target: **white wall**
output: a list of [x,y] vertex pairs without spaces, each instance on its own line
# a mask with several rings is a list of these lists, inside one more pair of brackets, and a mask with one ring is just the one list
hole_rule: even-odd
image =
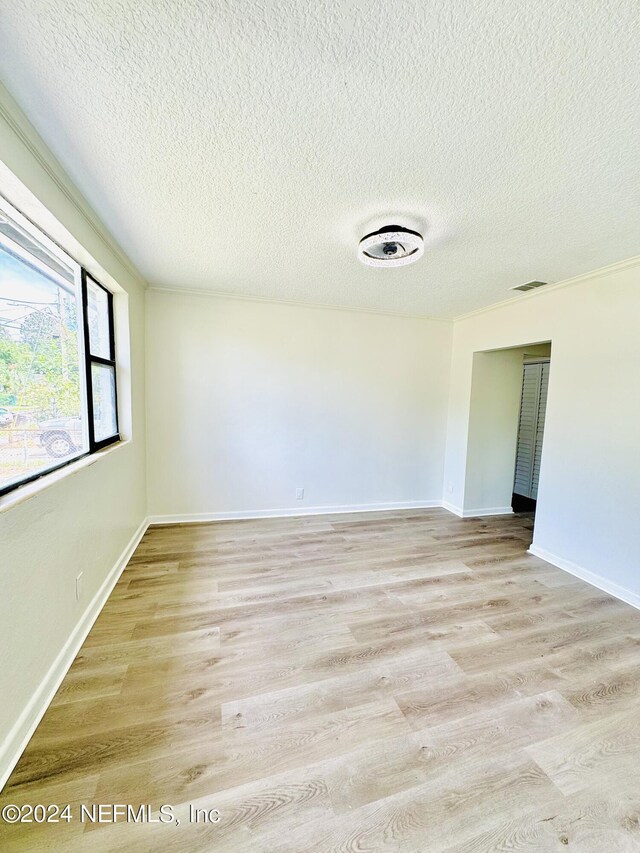
[[[155,291],[147,291],[148,474],[149,507],[152,516],[244,514],[279,511],[307,512],[315,508],[437,502],[441,501],[450,351],[451,323],[368,313]],[[296,488],[305,488],[304,501],[296,501]]]
[[[73,464],[78,470],[50,475],[57,481],[45,488],[24,487],[32,496],[16,504],[17,492],[0,499],[0,778],[0,786],[33,722],[37,719],[68,659],[68,655],[91,614],[86,610],[146,516],[144,394],[144,284],[122,258],[6,92],[0,86],[0,192],[21,205],[33,217],[90,269],[111,285],[119,284],[123,289],[116,297],[119,325],[119,401],[124,432],[130,441],[92,458],[92,465]],[[75,601],[75,577],[83,571],[83,600]],[[132,344],[129,357],[127,336]]]
[[471,502],[482,500],[474,486],[469,489],[468,450],[474,352],[551,340],[552,346],[550,379],[534,541],[534,548],[539,554],[604,585],[640,604],[640,561],[637,548],[638,510],[640,503],[640,456],[638,433],[640,418],[640,265],[627,262],[564,285],[457,321],[454,326],[447,446],[444,484],[445,500],[464,509],[472,509]]
[[517,440],[517,429],[522,378],[523,350],[519,348],[485,353],[475,353],[473,357],[471,397],[467,449],[464,510],[466,514],[510,512]]

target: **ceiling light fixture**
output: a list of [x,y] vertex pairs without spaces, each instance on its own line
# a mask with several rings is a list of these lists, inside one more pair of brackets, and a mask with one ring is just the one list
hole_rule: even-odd
[[420,233],[397,225],[390,225],[369,234],[362,238],[358,247],[358,257],[366,265],[377,267],[399,267],[414,263],[424,254],[424,241]]

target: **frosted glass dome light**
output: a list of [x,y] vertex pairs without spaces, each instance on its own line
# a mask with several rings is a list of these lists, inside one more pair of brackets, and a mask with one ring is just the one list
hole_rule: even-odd
[[358,257],[366,265],[377,267],[396,267],[408,265],[418,260],[424,254],[424,241],[420,233],[397,225],[391,225],[369,234],[362,238],[358,247]]

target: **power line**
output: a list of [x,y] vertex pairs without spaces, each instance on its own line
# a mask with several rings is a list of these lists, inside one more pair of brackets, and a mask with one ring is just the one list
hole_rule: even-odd
[[44,302],[29,300],[22,300],[11,297],[6,297],[0,296],[0,300],[14,303],[18,304],[33,305],[42,305],[55,306],[58,304],[57,301],[49,302]]

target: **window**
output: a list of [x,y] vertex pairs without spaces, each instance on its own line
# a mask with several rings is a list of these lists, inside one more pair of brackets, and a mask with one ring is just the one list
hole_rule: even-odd
[[114,335],[113,296],[59,247],[10,205],[0,198],[0,494],[118,440],[118,429]]
[[89,445],[92,450],[99,449],[118,438],[116,376],[113,313],[113,295],[82,269],[83,305],[86,359],[88,398],[88,419]]

